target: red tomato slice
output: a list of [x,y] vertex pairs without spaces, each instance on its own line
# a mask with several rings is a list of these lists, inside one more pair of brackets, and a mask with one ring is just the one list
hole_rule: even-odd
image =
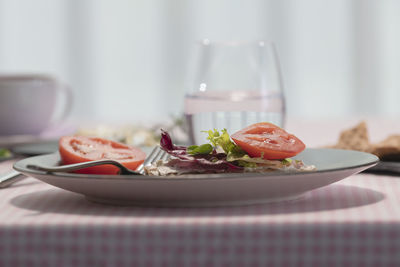
[[[129,169],[135,170],[139,165],[143,163],[146,156],[144,152],[138,148],[132,147],[124,144],[101,138],[77,136],[65,136],[60,138],[59,143],[59,151],[63,164],[71,164],[102,159],[111,159],[116,160]],[[111,165],[103,165],[100,166],[91,167],[76,171],[80,173],[99,174],[117,174],[119,171],[118,167]]]
[[296,155],[305,149],[305,144],[295,136],[286,132],[285,130],[271,123],[265,122],[261,122],[249,126],[235,133],[231,136],[235,143],[248,153],[252,157],[260,157],[263,155],[263,159],[283,159],[295,156]]

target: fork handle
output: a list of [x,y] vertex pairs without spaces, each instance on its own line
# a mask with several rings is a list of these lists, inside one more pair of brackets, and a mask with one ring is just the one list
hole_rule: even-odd
[[16,182],[17,182],[27,177],[23,174],[13,170],[4,175],[0,178],[0,188],[5,188]]
[[[50,172],[70,172],[78,170],[89,167],[108,164],[113,165],[119,168],[121,174],[127,173],[126,167],[116,161],[105,159],[101,160],[100,160],[71,164],[53,167],[37,165],[33,164],[27,165],[27,168],[29,168],[42,171]],[[135,174],[134,171],[130,171],[129,174]]]

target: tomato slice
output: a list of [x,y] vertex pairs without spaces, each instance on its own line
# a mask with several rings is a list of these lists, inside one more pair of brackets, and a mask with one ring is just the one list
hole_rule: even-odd
[[[102,138],[78,136],[65,136],[60,138],[59,143],[59,151],[63,164],[71,164],[102,159],[111,159],[116,160],[129,169],[135,170],[139,165],[143,163],[146,156],[144,152],[138,148],[137,148]],[[100,166],[90,167],[77,171],[78,173],[101,174],[118,174],[119,170],[118,167],[111,165],[102,165]]]
[[261,122],[249,126],[231,135],[232,140],[252,157],[259,157],[263,156],[264,159],[283,159],[295,156],[296,155],[305,149],[305,144],[295,136],[286,132],[285,130],[271,123],[265,122]]

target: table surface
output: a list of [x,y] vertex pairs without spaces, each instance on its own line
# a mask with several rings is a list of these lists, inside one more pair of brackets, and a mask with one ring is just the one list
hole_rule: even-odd
[[[1,189],[0,236],[0,266],[202,266],[396,266],[400,266],[400,176],[378,175],[361,173],[306,194],[303,198],[293,201],[268,204],[232,207],[206,208],[153,208],[103,205],[87,201],[83,196],[57,188],[29,177],[8,188]],[[312,146],[326,145],[335,141],[340,130],[353,125],[356,121],[334,122],[328,127],[312,126],[316,123],[292,123],[286,127]],[[381,139],[392,132],[400,131],[392,122],[369,121],[371,139]],[[2,162],[0,166],[0,173],[8,170],[13,162]]]

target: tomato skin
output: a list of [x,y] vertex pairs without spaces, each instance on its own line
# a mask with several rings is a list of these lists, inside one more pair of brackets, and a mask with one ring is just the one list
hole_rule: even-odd
[[[137,148],[102,138],[78,136],[64,136],[59,139],[59,151],[61,158],[63,164],[71,164],[102,159],[113,159],[118,161],[127,168],[134,170],[141,164],[143,163],[146,156],[144,152]],[[118,174],[119,170],[118,167],[111,165],[99,165],[101,166],[90,167],[76,171],[77,173],[94,174]]]
[[265,122],[261,122],[249,126],[231,135],[232,140],[252,157],[259,157],[263,156],[264,159],[269,159],[269,160],[290,158],[298,154],[305,149],[305,144],[295,136],[286,132],[285,130],[271,123]]

